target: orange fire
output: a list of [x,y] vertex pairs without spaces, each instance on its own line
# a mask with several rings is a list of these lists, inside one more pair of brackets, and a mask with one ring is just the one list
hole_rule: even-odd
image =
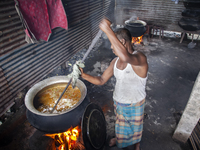
[[144,41],[142,39],[143,35],[139,37],[132,37],[132,43],[135,44],[142,44],[140,43]]
[[72,127],[65,132],[61,133],[49,134],[45,134],[45,136],[48,136],[54,139],[54,141],[60,146],[56,149],[63,150],[73,150],[77,140],[79,136],[79,134],[81,130],[77,125],[75,128],[72,128]]

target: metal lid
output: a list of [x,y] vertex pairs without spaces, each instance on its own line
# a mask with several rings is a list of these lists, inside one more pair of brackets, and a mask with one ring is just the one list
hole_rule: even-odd
[[100,107],[100,106],[97,105],[93,103],[90,103],[85,110],[84,114],[82,118],[82,135],[84,143],[86,149],[93,150],[101,150],[104,146],[106,139],[106,124],[104,115]]

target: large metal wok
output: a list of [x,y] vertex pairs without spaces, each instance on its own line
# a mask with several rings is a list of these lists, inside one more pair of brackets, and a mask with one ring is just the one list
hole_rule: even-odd
[[80,89],[81,93],[81,98],[77,104],[71,108],[61,113],[57,114],[51,113],[53,114],[48,114],[40,112],[34,107],[34,98],[37,94],[39,92],[43,89],[54,84],[59,84],[68,83],[70,79],[68,77],[64,76],[55,76],[57,77],[52,77],[44,80],[34,85],[27,93],[25,97],[25,105],[27,109],[27,118],[31,125],[40,130],[45,132],[52,133],[64,132],[65,131],[72,126],[76,126],[80,124],[81,122],[82,116],[86,107],[89,103],[89,100],[86,95],[87,93],[87,89],[85,85],[82,81],[78,79],[76,86]]
[[125,22],[125,28],[127,28],[131,33],[132,37],[137,37],[141,36],[146,32],[146,28],[145,25],[146,27],[146,22],[145,22],[141,20],[128,20],[126,21]]

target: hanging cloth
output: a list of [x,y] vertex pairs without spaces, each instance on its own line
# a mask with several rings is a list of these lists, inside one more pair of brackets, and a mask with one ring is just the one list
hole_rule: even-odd
[[26,41],[29,43],[37,43],[41,41],[48,41],[50,36],[52,32],[51,29],[53,29],[57,27],[61,27],[67,30],[68,28],[68,24],[66,15],[61,0],[15,0],[15,6],[23,25],[25,29],[26,37]]

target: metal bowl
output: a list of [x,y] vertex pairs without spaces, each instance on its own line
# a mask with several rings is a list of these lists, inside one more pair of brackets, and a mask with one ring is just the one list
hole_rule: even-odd
[[42,131],[48,132],[50,133],[63,132],[65,131],[72,126],[76,126],[80,123],[82,116],[83,113],[86,107],[89,103],[89,99],[86,97],[87,91],[87,89],[84,83],[80,80],[78,80],[76,86],[80,89],[81,93],[81,98],[77,104],[71,108],[64,111],[60,113],[54,113],[50,114],[46,113],[43,113],[37,110],[34,106],[34,99],[38,92],[49,86],[56,84],[59,84],[68,83],[70,79],[68,77],[64,76],[55,76],[57,77],[52,77],[44,80],[34,85],[27,93],[25,97],[25,105],[27,109],[27,118],[30,123],[36,128]]
[[125,22],[125,28],[127,28],[130,32],[132,37],[138,37],[142,35],[146,32],[146,28],[145,26],[147,25],[146,22],[145,22],[141,20],[128,20],[126,21]]

